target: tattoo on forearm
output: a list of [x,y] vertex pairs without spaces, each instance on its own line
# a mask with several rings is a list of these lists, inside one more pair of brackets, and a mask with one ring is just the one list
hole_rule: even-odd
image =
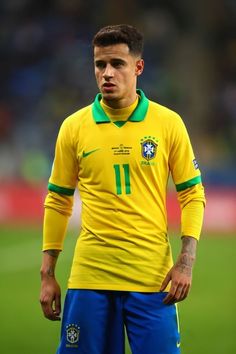
[[49,268],[47,270],[47,275],[51,277],[54,277],[54,267],[49,266]]
[[55,258],[57,258],[60,252],[59,250],[49,249],[51,250],[47,250],[44,252]]
[[43,251],[45,252],[43,253],[50,256],[51,257],[43,257],[43,260],[40,272],[41,274],[41,278],[42,280],[48,277],[54,278],[55,276],[55,269],[57,261],[58,255],[59,257],[60,250],[51,249]]
[[181,253],[176,264],[176,268],[177,268],[179,272],[183,273],[189,276],[191,276],[193,263],[194,263],[196,251],[197,241],[193,238],[184,236],[182,239],[183,245],[182,243],[182,248]]
[[182,248],[181,253],[183,254],[187,254],[192,257],[195,258],[196,253],[197,241],[197,240],[192,237],[184,236],[182,238]]
[[189,259],[190,258],[186,255],[180,255],[180,256],[176,264],[176,267],[180,273],[183,273],[189,276],[191,275],[192,271],[193,260]]

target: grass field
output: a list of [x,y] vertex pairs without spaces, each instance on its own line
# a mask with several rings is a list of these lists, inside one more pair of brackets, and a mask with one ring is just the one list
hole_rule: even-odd
[[[41,259],[41,233],[39,229],[21,228],[0,228],[1,245],[0,252],[0,288],[1,303],[0,314],[1,318],[0,331],[0,349],[3,354],[55,354],[60,332],[60,323],[51,322],[43,318],[38,300],[40,284],[39,279],[39,270]],[[182,337],[182,354],[232,354],[236,353],[235,331],[236,327],[236,303],[235,299],[236,287],[236,237],[225,236],[219,237],[209,235],[202,238],[199,246],[197,261],[194,272],[194,280],[191,293],[188,299],[179,305]],[[70,266],[73,249],[76,237],[71,231],[67,238],[64,251],[60,257],[57,274],[59,280],[62,285],[63,295],[65,294],[66,284]],[[174,254],[176,254],[180,241],[176,238],[171,239]],[[127,347],[127,354],[130,353]]]

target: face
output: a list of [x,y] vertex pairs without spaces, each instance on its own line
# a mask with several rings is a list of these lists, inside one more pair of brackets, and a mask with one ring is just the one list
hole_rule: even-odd
[[143,60],[129,52],[129,47],[125,44],[116,44],[104,47],[99,47],[95,46],[94,51],[94,56],[95,74],[98,87],[103,97],[104,103],[105,103],[114,108],[120,108],[127,107],[135,101],[136,97],[136,93],[137,77],[142,73],[144,66]]

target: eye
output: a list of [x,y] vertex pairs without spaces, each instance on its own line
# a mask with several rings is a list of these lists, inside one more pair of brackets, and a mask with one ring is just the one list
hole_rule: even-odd
[[106,66],[105,62],[101,61],[97,61],[96,60],[95,65],[98,69],[104,69]]
[[112,65],[116,68],[122,67],[122,64],[120,63],[116,63]]
[[115,68],[120,68],[124,66],[124,62],[120,60],[115,60],[112,62],[112,66]]

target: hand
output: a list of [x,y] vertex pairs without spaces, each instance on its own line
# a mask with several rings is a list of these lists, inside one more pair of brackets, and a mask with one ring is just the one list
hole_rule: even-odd
[[171,287],[167,295],[164,299],[163,302],[168,305],[178,302],[183,301],[187,297],[191,287],[192,277],[192,259],[189,259],[189,255],[182,254],[176,263],[171,269],[166,276],[161,286],[160,291],[163,292],[171,280]]
[[41,306],[45,317],[52,321],[59,321],[61,320],[60,316],[61,310],[61,292],[60,287],[56,280],[56,279],[51,277],[45,280],[42,280],[42,284],[41,288],[40,299]]

